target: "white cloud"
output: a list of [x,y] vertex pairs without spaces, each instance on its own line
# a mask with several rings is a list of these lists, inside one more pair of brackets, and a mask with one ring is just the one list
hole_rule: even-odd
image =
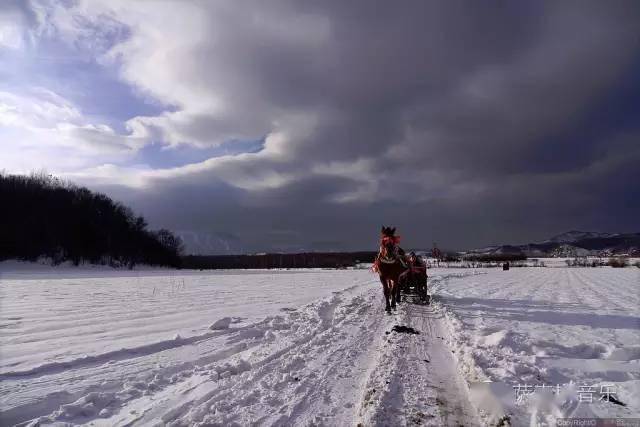
[[0,133],[3,155],[0,159],[0,167],[10,171],[23,173],[44,168],[52,172],[62,172],[72,169],[85,167],[106,161],[123,160],[130,157],[141,144],[139,138],[119,134],[107,125],[98,123],[90,123],[73,103],[48,89],[35,87],[22,94],[6,92],[0,92]]
[[82,118],[81,114],[76,107],[67,100],[55,93],[45,88],[36,87],[30,89],[29,93],[21,94],[12,93],[4,91],[0,91],[0,125],[30,128],[50,128],[54,127],[59,123],[78,123]]
[[68,8],[55,6],[48,22],[71,44],[81,42],[93,34],[103,39],[121,27],[126,28],[127,38],[113,40],[113,45],[105,51],[97,48],[94,53],[101,61],[117,64],[122,80],[133,86],[141,93],[173,107],[170,111],[151,117],[142,116],[129,120],[128,125],[137,135],[156,136],[165,144],[176,146],[185,144],[200,147],[215,146],[227,141],[261,138],[274,130],[274,123],[290,113],[261,93],[260,80],[264,79],[256,61],[262,61],[259,44],[280,44],[288,48],[304,49],[317,47],[330,37],[330,25],[327,18],[319,15],[298,13],[277,2],[265,8],[259,3],[252,6],[221,2],[162,2],[151,5],[146,2],[83,0]]
[[24,43],[24,34],[20,22],[22,18],[17,12],[11,11],[10,12],[0,13],[0,48],[19,49],[23,47]]

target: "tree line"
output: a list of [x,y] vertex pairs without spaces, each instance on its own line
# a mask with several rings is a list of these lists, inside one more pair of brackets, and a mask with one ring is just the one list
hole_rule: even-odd
[[270,253],[251,255],[193,255],[182,257],[182,267],[191,269],[259,269],[282,268],[341,268],[352,267],[360,263],[372,263],[378,252],[364,251],[362,252],[341,252],[281,253]]
[[136,216],[131,209],[105,195],[46,174],[16,175],[0,173],[0,259],[10,259],[35,260],[41,257],[50,258],[53,264],[69,261],[76,265],[86,262],[96,264],[131,267],[136,264],[160,265],[178,267],[183,243],[167,229],[153,231],[147,229],[148,224],[142,216]]

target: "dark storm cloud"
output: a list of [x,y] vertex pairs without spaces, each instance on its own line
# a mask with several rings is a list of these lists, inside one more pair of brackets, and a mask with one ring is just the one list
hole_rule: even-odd
[[[274,132],[274,123],[281,123],[286,137],[277,155],[270,154],[268,138],[265,150],[255,155],[224,161],[180,178],[159,178],[144,190],[112,191],[150,217],[152,223],[182,230],[230,232],[240,237],[250,250],[320,248],[357,249],[373,247],[380,224],[398,225],[407,246],[425,247],[436,241],[450,248],[541,239],[566,229],[584,228],[606,231],[638,231],[640,165],[640,101],[638,95],[640,54],[640,3],[629,1],[612,2],[294,2],[231,4],[211,14],[218,25],[215,40],[199,43],[193,50],[194,64],[185,64],[184,78],[204,87],[216,86],[219,96],[230,101],[223,116],[193,115],[181,123],[180,133],[202,141],[214,133],[259,138]],[[272,172],[283,178],[275,185],[258,186],[237,184],[247,176],[258,183]],[[295,115],[308,118],[308,125],[300,124]]]

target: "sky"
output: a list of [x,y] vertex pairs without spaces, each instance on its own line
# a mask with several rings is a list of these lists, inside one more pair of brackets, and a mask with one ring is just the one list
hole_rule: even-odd
[[185,238],[188,250],[209,253],[320,250],[375,250],[381,225],[396,225],[404,247],[466,249],[494,244],[539,241],[568,230],[640,232],[640,3],[636,1],[488,2],[286,1],[251,1],[7,0],[0,2],[0,169],[7,173],[46,172],[105,193],[145,216],[153,228],[169,228]]

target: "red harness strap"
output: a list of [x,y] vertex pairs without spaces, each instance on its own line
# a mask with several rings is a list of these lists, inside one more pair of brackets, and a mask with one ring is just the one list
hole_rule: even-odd
[[381,245],[384,246],[391,243],[391,244],[395,245],[399,244],[400,240],[400,236],[389,236],[383,235],[381,238]]

